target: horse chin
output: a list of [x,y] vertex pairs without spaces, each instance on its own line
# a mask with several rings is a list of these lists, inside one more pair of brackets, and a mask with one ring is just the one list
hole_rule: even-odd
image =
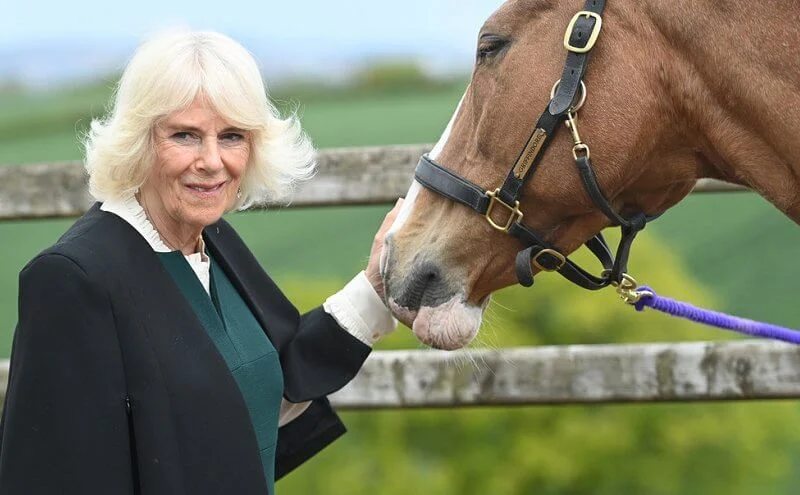
[[445,350],[455,350],[467,346],[477,334],[481,323],[484,305],[474,306],[467,304],[462,296],[455,296],[446,302],[435,307],[427,306],[421,306],[417,312],[398,305],[391,297],[389,303],[390,309],[399,320],[412,329],[416,337],[424,344],[433,348]]

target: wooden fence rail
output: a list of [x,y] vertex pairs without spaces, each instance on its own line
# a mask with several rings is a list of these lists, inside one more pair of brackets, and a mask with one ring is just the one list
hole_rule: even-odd
[[[355,379],[344,388],[330,397],[334,405],[343,410],[396,408],[448,407],[498,405],[575,404],[741,400],[800,398],[800,347],[771,341],[749,340],[743,341],[656,344],[529,347],[488,350],[434,351],[376,351],[369,358]],[[0,390],[4,396],[9,362],[1,361],[0,368]]]
[[[323,149],[318,154],[318,172],[314,179],[298,187],[291,206],[350,205],[388,203],[405,194],[410,184],[414,169],[421,154],[431,149],[431,145],[410,145],[361,148]],[[86,174],[80,161],[0,167],[0,220],[70,217],[80,216],[92,204],[86,193]],[[746,190],[739,186],[716,181],[702,180],[695,189],[702,192]]]

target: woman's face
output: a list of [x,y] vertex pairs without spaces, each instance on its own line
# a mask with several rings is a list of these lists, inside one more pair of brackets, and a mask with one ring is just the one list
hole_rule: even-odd
[[234,203],[250,155],[251,137],[248,131],[237,128],[222,117],[202,97],[197,97],[188,107],[170,115],[157,126],[154,132],[156,157],[151,173],[140,191],[140,199],[150,219],[163,236],[165,228],[170,237],[183,237],[188,233],[198,234],[205,227],[216,222]]

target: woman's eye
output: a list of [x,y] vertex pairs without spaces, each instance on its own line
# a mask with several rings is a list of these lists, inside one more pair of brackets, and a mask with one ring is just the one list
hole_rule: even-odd
[[498,54],[502,49],[508,45],[509,41],[508,39],[497,35],[482,35],[479,41],[477,52],[478,62],[494,56]]
[[239,142],[244,140],[244,135],[237,133],[226,133],[221,136],[221,139],[228,142]]
[[225,133],[219,136],[220,144],[224,146],[235,147],[240,147],[247,143],[246,138],[244,134],[235,132]]
[[193,133],[189,132],[177,132],[172,135],[172,139],[179,142],[185,142],[194,141],[197,137]]

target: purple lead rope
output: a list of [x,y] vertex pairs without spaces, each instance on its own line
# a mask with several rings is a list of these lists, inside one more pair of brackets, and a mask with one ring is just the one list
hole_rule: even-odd
[[800,344],[800,331],[738,317],[731,316],[726,314],[696,307],[690,304],[659,296],[650,288],[646,286],[641,286],[636,291],[641,297],[634,305],[637,311],[643,311],[647,307],[678,317],[756,337],[761,337],[774,339],[795,344]]

